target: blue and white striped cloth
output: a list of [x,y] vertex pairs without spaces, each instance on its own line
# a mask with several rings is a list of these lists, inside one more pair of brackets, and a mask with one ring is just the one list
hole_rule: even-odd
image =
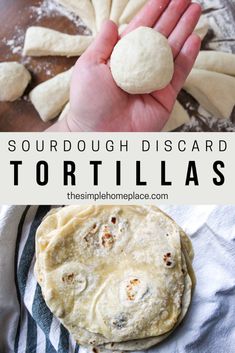
[[[235,341],[235,307],[234,303],[235,293],[235,206],[163,206],[163,210],[169,213],[186,231],[191,237],[195,250],[195,257],[194,266],[197,278],[197,285],[190,310],[184,322],[168,340],[156,348],[148,351],[152,353],[196,353],[200,352],[215,353],[234,353]],[[47,206],[18,207],[13,206],[0,209],[0,353],[79,353],[84,353],[85,349],[78,346],[68,332],[52,314],[45,304],[40,288],[36,281],[33,271],[35,260],[35,233],[43,218],[51,208]]]
[[[15,283],[20,315],[19,315],[17,327],[15,327],[14,345],[11,341],[11,352],[18,353],[78,353],[79,347],[63,326],[52,314],[46,305],[42,296],[40,287],[37,283],[33,272],[35,261],[35,234],[37,229],[43,218],[51,208],[43,205],[39,207],[26,207],[23,211],[22,215],[19,220],[15,248]],[[9,348],[3,347],[2,353],[10,353]]]

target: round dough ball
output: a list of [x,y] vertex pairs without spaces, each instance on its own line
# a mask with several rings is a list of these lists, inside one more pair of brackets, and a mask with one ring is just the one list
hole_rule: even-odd
[[174,64],[172,52],[167,40],[163,35],[148,27],[140,27],[127,35],[118,42],[113,51],[110,64],[113,77],[117,85],[125,91],[131,94],[147,94],[162,89],[168,85],[173,77],[174,69]]
[[22,96],[28,84],[31,79],[31,75],[23,65],[16,62],[2,62],[0,65],[0,101],[13,101],[17,99]]

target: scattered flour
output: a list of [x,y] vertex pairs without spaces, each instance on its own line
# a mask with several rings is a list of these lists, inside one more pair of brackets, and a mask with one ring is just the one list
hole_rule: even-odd
[[11,52],[14,54],[21,54],[23,46],[25,33],[22,29],[16,26],[14,35],[13,36],[11,39],[3,38],[3,43],[10,48]]
[[198,117],[193,117],[191,118],[189,123],[182,127],[181,131],[184,132],[202,132],[206,130],[212,132],[235,132],[235,125],[229,120],[219,120],[213,117],[206,117],[202,116],[200,117],[196,116]]
[[[89,35],[90,33],[89,29],[87,29],[81,20],[74,14],[56,2],[56,0],[43,0],[39,6],[32,6],[29,8],[30,14],[30,18],[34,20],[35,23],[38,23],[42,18],[49,17],[53,17],[64,16],[66,17],[75,24],[77,28],[83,27],[83,31],[85,35]],[[8,46],[13,54],[17,54],[21,55],[22,53],[24,42],[25,30],[16,26],[14,34],[12,38],[3,38],[3,43]],[[50,75],[49,71],[47,75]]]
[[33,6],[31,8],[32,13],[31,15],[33,18],[35,14],[36,16],[36,21],[40,21],[42,18],[47,17],[57,17],[58,15],[67,17],[70,20],[78,27],[82,26],[85,30],[84,34],[90,34],[90,32],[86,27],[79,17],[75,15],[75,14],[71,12],[54,0],[43,0],[39,7]]
[[30,99],[28,95],[25,95],[21,98],[26,102],[30,102]]
[[[190,119],[190,122],[183,126],[180,130],[180,131],[187,132],[203,132],[206,128],[208,131],[215,132],[235,132],[235,125],[231,120],[225,119],[219,119],[215,118],[212,116],[204,109],[200,106],[198,110],[197,114],[193,114]],[[193,108],[189,102],[185,106],[189,112],[190,114],[190,110],[195,112],[195,108]]]
[[[207,18],[209,22],[212,33],[213,31],[212,36],[206,45],[205,49],[219,50],[227,52],[235,52],[235,32],[234,19],[232,11],[229,12],[224,0],[200,0],[200,3],[203,5],[204,13]],[[227,2],[230,3],[230,6],[234,6],[233,1],[235,0],[231,0]]]

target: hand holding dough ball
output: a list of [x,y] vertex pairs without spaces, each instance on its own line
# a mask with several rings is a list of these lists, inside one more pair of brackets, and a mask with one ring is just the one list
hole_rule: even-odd
[[[194,4],[189,6],[190,11],[185,14],[184,21],[180,21],[181,13],[178,14],[175,20],[179,29],[174,39],[179,50],[175,51],[177,65],[174,65],[173,55],[166,38],[152,29],[140,26],[146,26],[146,15],[153,10],[155,5],[147,6],[145,11],[141,12],[138,17],[138,24],[129,27],[129,34],[119,41],[117,27],[110,21],[105,22],[93,43],[78,61],[75,66],[69,98],[67,86],[65,100],[59,99],[60,111],[70,99],[70,109],[68,114],[66,108],[61,117],[68,116],[64,124],[60,122],[51,131],[56,129],[60,132],[64,129],[72,131],[126,131],[161,131],[169,117],[169,111],[173,106],[175,102],[174,98],[178,93],[191,70],[200,48],[200,40],[195,36],[189,38],[181,35],[187,22],[187,33],[192,33],[196,23],[200,16],[201,10],[199,5]],[[118,87],[113,78],[116,68],[118,73],[116,79],[120,79],[120,87],[134,93],[140,92],[144,95],[138,94],[131,96]],[[164,99],[161,101],[163,87],[167,86],[171,83],[175,94],[172,94],[172,90],[165,90]],[[119,2],[112,2],[111,10],[120,12]],[[165,30],[170,31],[169,26],[174,30],[172,24],[166,24]],[[58,110],[53,110],[47,116],[52,117]],[[176,80],[172,81],[173,72],[176,74]],[[161,8],[160,12],[164,13],[166,8]],[[131,28],[135,28],[139,28],[131,32]],[[122,78],[126,84],[122,86]],[[187,115],[184,120],[189,120]],[[150,95],[144,94],[150,91]],[[185,47],[186,39],[188,43]]]
[[22,96],[31,79],[31,75],[28,71],[23,65],[16,62],[4,62],[0,64],[0,101],[9,101],[11,102],[16,100]]
[[125,91],[131,94],[148,94],[166,87],[171,82],[174,71],[174,67],[173,54],[166,38],[161,34],[150,28],[144,27],[140,27],[127,35],[119,41],[113,51],[111,58],[111,71],[116,84]]

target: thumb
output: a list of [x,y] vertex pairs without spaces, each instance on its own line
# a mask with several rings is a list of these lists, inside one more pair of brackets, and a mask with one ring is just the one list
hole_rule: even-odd
[[89,57],[93,62],[93,60],[98,61],[107,61],[110,57],[114,47],[116,44],[119,38],[118,31],[116,24],[111,21],[105,21],[101,29],[101,30],[94,41],[89,47],[85,53],[86,57]]

